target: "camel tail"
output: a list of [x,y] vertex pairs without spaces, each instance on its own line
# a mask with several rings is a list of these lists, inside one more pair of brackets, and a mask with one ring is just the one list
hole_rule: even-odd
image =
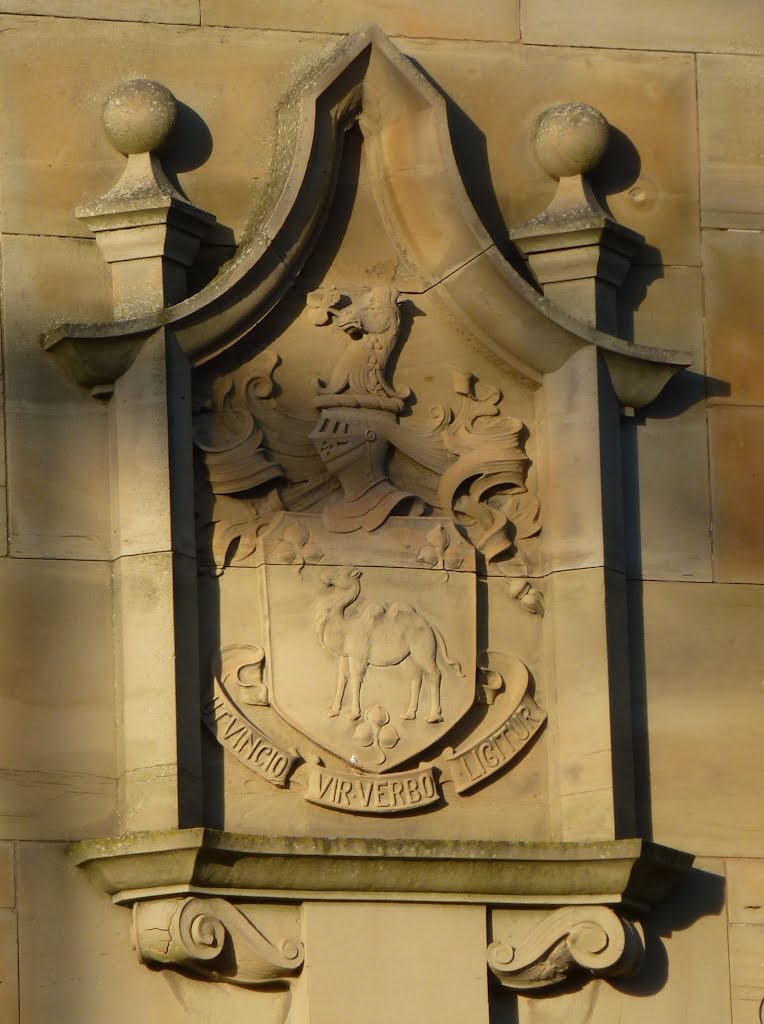
[[440,652],[444,660],[449,666],[454,667],[459,674],[463,675],[462,668],[460,662],[449,655],[443,635],[435,626],[431,626],[436,637]]

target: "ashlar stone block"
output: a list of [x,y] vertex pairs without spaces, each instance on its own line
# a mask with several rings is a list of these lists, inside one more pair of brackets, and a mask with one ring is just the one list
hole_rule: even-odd
[[764,861],[752,859],[734,859],[726,862],[728,915],[730,923],[764,925]]
[[15,908],[15,862],[14,845],[10,842],[1,842],[0,847],[0,908],[9,909]]
[[109,274],[93,243],[76,239],[5,235],[2,242],[3,336],[5,354],[6,420],[11,554],[26,557],[105,559],[109,556],[111,524],[109,492],[107,409],[62,377],[38,344],[43,326],[55,319],[108,319],[111,307]]
[[762,965],[764,961],[764,925],[731,924],[729,931],[730,959],[730,973],[732,1000],[732,1024],[745,1024],[760,1017],[760,1008],[764,1002],[764,982],[762,978]]
[[731,407],[727,408],[717,407],[709,409],[709,419],[715,578],[724,582],[747,583],[764,582],[764,523],[759,512],[764,500],[764,476],[761,471],[764,454],[764,407]]
[[4,1024],[18,1024],[19,1020],[17,917],[15,912],[5,909],[0,909],[0,1021]]
[[113,150],[100,124],[101,107],[116,83],[137,74],[163,82],[183,104],[164,169],[197,206],[214,214],[222,227],[216,241],[229,246],[249,218],[254,190],[267,172],[273,151],[275,106],[294,78],[294,67],[335,41],[319,34],[274,33],[122,22],[117,29],[109,22],[0,17],[0,129],[5,140],[2,164],[4,195],[0,223],[4,232],[91,237],[88,228],[75,217],[75,209],[102,195],[119,180],[125,159]]
[[260,29],[347,33],[370,21],[377,22],[386,34],[414,37],[510,41],[518,39],[520,34],[520,0],[485,0],[473,9],[455,2],[442,3],[432,0],[412,4],[402,0],[393,0],[381,5],[365,0],[343,0],[329,4],[316,4],[306,0],[275,5],[264,0],[202,0],[202,23],[212,25],[243,26]]
[[0,592],[3,596],[0,635],[3,658],[0,674],[0,831],[9,838],[68,838],[104,834],[113,826],[116,768],[111,624],[110,569],[105,563],[62,560],[1,559],[0,564]]
[[[764,156],[764,57],[746,56],[729,56],[710,53],[698,55],[698,88],[702,227],[761,229],[764,225],[764,185],[760,167]],[[748,21],[752,39],[759,25],[764,36],[764,13],[760,10]],[[744,11],[748,5],[726,5],[725,17],[734,11]],[[722,38],[730,38],[726,26]]]
[[303,905],[303,936],[309,955],[293,999],[294,1024],[352,1024],[362,1018],[367,1024],[388,1024],[392,1020],[436,1020],[441,1024],[462,1024],[467,1020],[480,1024],[488,1021],[485,951],[486,947],[485,907],[469,906],[311,902]]
[[32,15],[43,15],[67,18],[110,20],[117,21],[139,21],[159,23],[199,24],[199,0],[118,0],[110,0],[106,5],[99,0],[4,0],[0,5],[0,13]]
[[[509,227],[523,224],[547,207],[558,186],[531,154],[530,137],[537,117],[549,106],[571,100],[589,104],[601,111],[615,130],[615,157],[605,155],[594,186],[603,195],[615,220],[641,234],[661,255],[645,253],[641,258],[670,265],[698,265],[699,259],[697,132],[694,62],[689,56],[553,47],[401,40],[402,49],[424,67],[460,110],[451,110],[450,127],[457,159],[467,190],[489,229],[500,236]],[[486,200],[486,179],[489,174],[497,200],[493,205]]]
[[525,43],[538,43],[643,49],[754,53],[764,51],[764,14],[755,2],[726,3],[722,0],[703,0],[702,4],[689,0],[648,0],[638,5],[615,4],[607,0],[597,0],[580,7],[563,0],[525,0],[523,7],[522,36]]
[[639,578],[708,581],[712,579],[710,488],[708,460],[708,434],[705,403],[702,279],[698,268],[667,267],[659,278],[647,282],[643,273],[651,268],[637,267],[627,281],[628,302],[639,307],[633,318],[634,341],[645,346],[682,347],[692,352],[692,366],[672,379],[657,400],[633,418],[622,419],[624,460],[625,536],[628,575]]
[[764,586],[660,582],[631,583],[632,637],[631,641],[632,683],[637,699],[644,700],[650,740],[637,736],[637,763],[648,769],[653,837],[658,842],[710,856],[758,857],[764,849],[764,815],[760,795],[764,782],[764,754],[760,740],[761,679],[764,644],[761,627]]
[[759,326],[764,318],[764,296],[759,284],[764,274],[764,233],[757,231],[725,230],[708,230],[703,233],[706,330],[707,336],[707,372],[712,379],[711,403],[722,405],[764,405],[764,355]]

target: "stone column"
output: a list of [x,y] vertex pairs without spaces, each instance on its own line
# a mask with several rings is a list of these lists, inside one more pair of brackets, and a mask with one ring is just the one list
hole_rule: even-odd
[[[170,331],[161,327],[144,343],[130,369],[116,382],[110,403],[113,564],[119,729],[122,744],[120,772],[120,820],[123,831],[191,826],[201,821],[198,633],[191,422],[190,364]],[[175,120],[176,100],[160,83],[137,80],[118,87],[107,100],[102,116],[110,142],[127,157],[127,166],[118,184],[103,198],[78,213],[95,233],[101,251],[112,267],[115,317],[132,317],[163,308],[185,297],[185,273],[212,218],[194,207],[171,186],[154,151],[167,139]]]
[[542,538],[547,587],[547,616],[544,629],[546,677],[550,682],[550,801],[553,835],[564,840],[602,840],[634,834],[634,798],[623,542],[619,424],[619,407],[607,370],[595,347],[579,350],[563,367],[546,377],[543,390],[541,490],[546,512]]

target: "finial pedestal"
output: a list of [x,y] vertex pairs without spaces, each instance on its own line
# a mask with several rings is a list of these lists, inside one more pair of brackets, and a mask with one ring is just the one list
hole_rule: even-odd
[[644,241],[640,235],[613,220],[601,207],[586,176],[600,161],[607,146],[608,127],[605,119],[597,110],[584,104],[570,103],[550,108],[541,116],[535,128],[534,143],[537,159],[546,172],[560,181],[551,204],[538,216],[512,230],[511,237],[527,260],[546,297],[584,322],[612,334],[618,331],[617,291]]
[[176,118],[177,104],[172,93],[159,83],[134,79],[116,88],[107,100],[102,113],[105,130],[113,146],[127,157],[127,165],[118,183],[100,199],[77,210],[77,215],[95,235],[103,257],[112,267],[115,319],[132,319],[182,301],[187,295],[186,271],[197,255],[201,241],[215,220],[213,216],[199,209],[178,193],[166,177],[159,158],[154,151],[162,145],[171,132]]

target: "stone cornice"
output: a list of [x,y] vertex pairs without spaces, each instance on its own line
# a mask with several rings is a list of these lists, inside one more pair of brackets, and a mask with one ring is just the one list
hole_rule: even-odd
[[71,847],[72,858],[116,903],[129,904],[156,897],[215,896],[238,900],[267,900],[338,899],[477,902],[499,906],[612,905],[627,913],[642,913],[658,904],[693,861],[690,855],[638,839],[590,843],[514,843],[446,840],[414,841],[368,839],[250,836],[198,828],[84,841]]

